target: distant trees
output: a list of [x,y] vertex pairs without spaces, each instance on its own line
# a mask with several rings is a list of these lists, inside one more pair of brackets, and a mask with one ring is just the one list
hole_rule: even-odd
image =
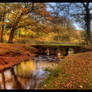
[[6,19],[7,15],[11,10],[10,5],[6,3],[1,3],[0,6],[0,25],[1,29],[0,38],[0,42],[3,42],[4,38],[3,40],[4,29],[6,24]]
[[92,45],[92,42],[91,37],[92,39],[91,34],[91,27],[92,13],[92,3],[88,1],[87,2],[79,3],[57,3],[54,5],[49,5],[52,9],[54,12],[52,12],[53,16],[55,16],[55,17],[59,15],[60,16],[64,16],[69,19],[72,19],[72,21],[75,21],[79,23],[81,27],[85,30],[86,34],[86,40],[87,44],[91,43]]
[[[49,37],[53,37],[55,38],[53,39],[60,41],[58,40],[66,39],[68,41],[74,32],[73,30],[75,30],[74,26],[73,26],[72,22],[69,17],[70,16],[69,11],[70,7],[72,10],[70,3],[64,4],[66,3],[59,4],[57,3],[56,5],[52,6],[49,4],[48,5],[44,3],[9,3],[11,4],[7,3],[1,3],[0,6],[0,22],[1,34],[0,39],[2,43],[4,40],[4,34],[8,33],[9,39],[8,38],[8,43],[12,43],[14,39],[16,33],[17,36],[17,38],[20,33],[16,32],[17,31],[20,29],[24,29],[26,34],[26,30],[30,30],[36,33],[38,37],[39,36],[45,34],[47,34],[46,37],[49,33]],[[47,6],[50,6],[51,11],[47,11]],[[7,29],[8,29],[10,30],[8,31],[3,31]],[[73,16],[74,19],[74,14],[71,13]],[[51,36],[50,33],[52,33],[53,35]],[[66,15],[68,14],[69,16]],[[54,34],[55,33],[55,36]]]
[[70,14],[76,22],[78,22],[85,31],[86,33],[86,43],[88,44],[92,44],[91,35],[91,28],[92,14],[92,4],[89,2],[84,2],[82,3],[75,3],[71,4],[70,9],[70,11],[71,9]]
[[75,29],[73,25],[71,20],[63,14],[62,13],[60,12],[64,11],[63,13],[65,12],[65,9],[70,5],[68,4],[69,5],[64,4],[56,3],[54,6],[50,4],[48,4],[48,7],[51,8],[51,12],[50,10],[52,17],[53,15],[53,20],[49,21],[53,23],[53,26],[54,30],[53,31],[58,34],[55,38],[56,39],[59,41],[62,39],[64,39],[68,41],[69,39],[69,35],[71,35],[70,33],[68,36],[67,32],[68,34],[71,29],[71,33],[70,31],[71,34],[73,29],[74,31]]

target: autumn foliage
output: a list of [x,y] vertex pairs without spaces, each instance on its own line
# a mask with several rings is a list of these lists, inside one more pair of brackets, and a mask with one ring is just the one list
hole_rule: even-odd
[[10,68],[17,64],[18,64],[23,61],[28,60],[32,57],[36,55],[36,54],[34,53],[38,51],[33,47],[30,45],[16,44],[17,45],[9,44],[11,45],[7,44],[9,45],[5,44],[1,45],[0,43],[0,72],[2,72],[2,71]]
[[[63,89],[88,89],[92,88],[92,66],[91,68],[92,64],[92,51],[88,51],[90,52],[80,53],[73,55],[73,54],[68,56],[61,62],[59,64],[56,70],[54,70],[51,74],[43,84],[41,88],[48,89],[52,89],[50,88],[56,89],[60,89],[58,88]],[[58,71],[60,72],[57,72],[57,75],[53,75],[56,73],[53,73],[57,70]]]

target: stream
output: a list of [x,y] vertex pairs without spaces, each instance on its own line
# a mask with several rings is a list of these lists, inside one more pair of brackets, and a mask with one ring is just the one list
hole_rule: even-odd
[[[8,70],[4,72],[5,78],[5,83],[6,89],[36,89],[41,85],[43,81],[50,72],[46,70],[51,69],[55,69],[59,61],[60,63],[62,60],[63,59],[59,59],[55,56],[41,55],[39,56],[33,57],[31,60],[27,61],[24,62],[24,61],[17,65],[12,68],[14,68],[15,76],[17,77],[14,77],[14,76],[11,72],[9,68]],[[0,89],[4,89],[2,80],[2,76],[0,73]]]

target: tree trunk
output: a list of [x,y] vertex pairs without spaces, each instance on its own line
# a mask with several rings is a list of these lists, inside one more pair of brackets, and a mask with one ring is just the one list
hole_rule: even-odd
[[5,80],[5,76],[4,72],[2,72],[2,76],[3,84],[3,88],[6,89]]
[[8,43],[13,43],[14,34],[16,29],[16,27],[20,20],[23,14],[22,12],[20,15],[21,16],[19,16],[14,24],[10,33]]
[[18,88],[22,88],[22,85],[21,84],[18,80],[17,76],[14,71],[14,68],[11,68],[11,72],[14,77],[14,78],[16,82],[16,84]]
[[3,42],[4,41],[3,38],[4,26],[3,24],[1,32],[1,37],[0,42]]
[[91,20],[87,19],[86,28],[87,26],[86,32],[87,36],[86,37],[87,44],[89,44],[90,40],[90,36],[91,38],[90,33],[90,21]]
[[92,45],[91,40],[91,38],[90,40],[91,36],[90,27],[91,19],[89,7],[89,3],[87,3],[85,10],[86,10],[85,21],[86,31],[87,37],[86,35],[87,46],[90,42]]
[[15,29],[13,28],[10,33],[8,43],[13,43],[13,41]]
[[86,28],[87,36],[87,44],[89,44],[90,40],[90,33],[91,35],[90,28],[90,14],[88,12],[87,17],[87,22],[86,20],[87,24],[86,22],[87,30]]

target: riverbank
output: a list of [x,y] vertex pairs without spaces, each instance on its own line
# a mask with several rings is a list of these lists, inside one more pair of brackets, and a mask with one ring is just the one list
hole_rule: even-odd
[[44,82],[40,88],[43,89],[92,89],[92,51],[89,51],[87,52],[75,54],[72,54],[66,57],[63,61],[59,63],[56,69],[51,72],[51,73]]
[[1,43],[0,46],[0,72],[1,72],[7,69],[12,67],[17,64],[18,64],[23,61],[29,60],[31,57],[35,56],[35,51],[37,51],[35,48],[28,44],[11,44]]

